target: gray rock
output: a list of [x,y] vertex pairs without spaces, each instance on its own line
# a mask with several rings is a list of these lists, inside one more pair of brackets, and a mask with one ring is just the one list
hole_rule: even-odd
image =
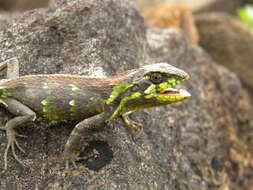
[[[0,30],[0,61],[15,57],[20,61],[21,75],[41,73],[59,73],[90,74],[102,76],[108,76],[124,70],[138,67],[146,63],[152,63],[160,61],[168,62],[187,71],[192,77],[191,81],[181,85],[192,93],[192,98],[182,103],[133,113],[131,117],[144,125],[143,130],[138,134],[134,134],[126,129],[120,119],[111,122],[104,131],[99,132],[100,138],[108,142],[113,152],[113,160],[98,171],[87,170],[82,168],[68,172],[64,171],[64,163],[62,159],[62,151],[67,138],[74,125],[70,122],[50,124],[43,120],[27,124],[20,132],[30,137],[20,141],[29,154],[18,154],[28,167],[22,168],[9,154],[9,168],[7,172],[0,174],[0,189],[76,189],[101,190],[136,189],[140,190],[209,189],[227,188],[236,189],[248,189],[252,182],[252,111],[247,96],[236,76],[221,66],[216,65],[201,48],[187,44],[185,38],[179,31],[170,29],[164,30],[152,28],[146,29],[138,12],[125,0],[71,0],[59,1],[56,9],[37,9],[25,13],[12,24]],[[5,134],[0,132],[0,156],[4,152],[6,139]],[[1,168],[3,168],[3,160],[1,156]]]

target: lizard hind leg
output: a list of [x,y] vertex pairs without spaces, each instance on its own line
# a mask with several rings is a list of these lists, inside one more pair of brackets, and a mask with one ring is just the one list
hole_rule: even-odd
[[6,108],[9,112],[17,116],[11,119],[6,123],[4,127],[0,127],[1,130],[5,130],[8,142],[4,154],[4,169],[7,170],[7,159],[8,153],[11,149],[13,155],[16,161],[17,161],[22,165],[24,165],[20,159],[18,157],[15,151],[15,147],[17,147],[21,152],[25,153],[25,152],[21,147],[16,139],[16,137],[26,137],[23,135],[19,135],[15,130],[15,128],[19,127],[19,126],[28,121],[31,121],[35,119],[35,113],[29,108],[16,100],[9,98],[1,98],[0,100],[4,102],[7,105]]
[[75,127],[71,133],[71,134],[65,145],[64,153],[64,157],[66,165],[66,170],[67,168],[68,170],[70,162],[75,168],[77,167],[76,162],[80,160],[84,160],[94,156],[92,155],[82,157],[78,156],[80,155],[80,146],[82,150],[87,147],[88,143],[86,142],[80,144],[81,140],[82,139],[86,140],[90,137],[92,133],[99,129],[103,127],[104,125],[105,120],[109,118],[111,114],[110,112],[102,112],[102,113],[86,119],[78,123]]

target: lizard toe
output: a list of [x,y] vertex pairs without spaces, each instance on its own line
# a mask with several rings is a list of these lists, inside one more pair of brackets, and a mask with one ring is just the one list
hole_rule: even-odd
[[24,149],[21,147],[16,139],[16,136],[20,136],[12,129],[4,129],[7,131],[7,135],[8,143],[4,153],[4,170],[7,170],[8,164],[8,155],[10,148],[12,152],[12,156],[13,155],[15,160],[23,166],[25,166],[24,164],[18,157],[15,150],[17,146],[17,149],[24,153],[25,153]]
[[72,151],[68,150],[70,149],[65,149],[64,153],[65,167],[67,169],[69,169],[69,165],[71,164],[75,167],[73,168],[77,168],[76,161],[80,160],[80,159],[76,153]]
[[139,133],[142,129],[142,125],[134,121],[132,121],[129,125],[128,127],[132,129],[134,132]]
[[70,168],[70,164],[72,164],[75,169],[78,168],[76,162],[83,160],[87,160],[93,158],[97,156],[97,154],[92,154],[85,156],[78,156],[77,154],[70,152],[64,152],[65,166],[66,169],[69,169]]
[[77,168],[76,161],[67,161],[69,160],[65,161],[65,169],[69,169],[70,168],[69,166],[70,162],[74,167],[76,169]]
[[12,154],[13,155],[15,160],[23,166],[25,166],[24,164],[18,157],[15,150],[15,146],[17,146],[19,150],[23,152],[24,154],[25,152],[20,146],[16,140],[14,142],[10,143],[9,142],[5,150],[4,157],[4,170],[7,170],[8,164],[8,153],[11,148]]

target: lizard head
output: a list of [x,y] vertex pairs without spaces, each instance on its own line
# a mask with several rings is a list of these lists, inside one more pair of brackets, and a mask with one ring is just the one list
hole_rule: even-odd
[[165,105],[181,101],[185,99],[190,98],[191,95],[186,90],[173,88],[177,85],[189,79],[190,77],[187,73],[182,70],[175,67],[167,63],[159,63],[155,64],[146,65],[138,69],[129,71],[129,72],[124,74],[124,80],[119,80],[113,88],[110,98],[105,102],[108,104],[115,100],[119,102],[119,104],[114,113],[112,118],[129,111],[139,110],[151,107]]

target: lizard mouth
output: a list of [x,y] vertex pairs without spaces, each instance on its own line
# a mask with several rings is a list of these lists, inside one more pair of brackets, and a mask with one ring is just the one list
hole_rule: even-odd
[[167,88],[165,89],[156,91],[154,94],[157,96],[163,97],[164,99],[165,100],[178,101],[186,99],[191,97],[191,94],[190,93],[183,89],[178,89],[180,90],[173,88]]
[[184,98],[184,99],[192,97],[191,96],[191,94],[185,90],[183,89],[178,89],[180,90],[173,88],[165,88],[167,89],[160,90],[155,93],[158,95],[167,96],[171,96],[180,97]]

